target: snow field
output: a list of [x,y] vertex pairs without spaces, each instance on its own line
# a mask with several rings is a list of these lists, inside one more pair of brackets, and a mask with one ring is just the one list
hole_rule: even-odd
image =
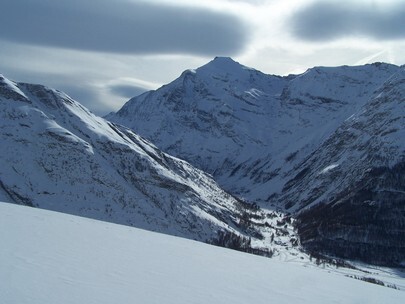
[[197,242],[132,228],[54,212],[4,203],[0,203],[0,298],[2,303],[36,304],[57,303],[177,303],[382,303],[404,303],[405,292],[367,283],[323,270],[251,255],[212,246]]

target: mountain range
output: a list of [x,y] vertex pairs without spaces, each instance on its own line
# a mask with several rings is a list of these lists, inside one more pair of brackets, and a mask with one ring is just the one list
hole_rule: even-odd
[[314,256],[329,256],[389,266],[404,266],[405,260],[405,136],[405,68],[382,63],[353,67],[315,67],[300,75],[278,76],[268,75],[242,65],[229,58],[218,57],[200,68],[183,72],[178,79],[154,91],[147,92],[128,101],[119,111],[101,119],[62,92],[39,85],[12,82],[4,77],[0,78],[1,151],[0,156],[0,200],[84,216],[269,255],[285,252],[302,257],[302,250]]
[[106,119],[128,126],[157,145],[163,151],[186,160],[198,168],[210,173],[223,188],[241,199],[258,204],[261,208],[280,209],[293,215],[301,243],[307,251],[366,261],[370,263],[403,265],[405,254],[405,185],[404,180],[405,130],[405,71],[403,67],[382,63],[351,67],[315,67],[302,74],[283,77],[265,74],[242,65],[229,58],[218,58],[195,70],[186,71],[172,83],[129,100],[118,112],[109,114]]

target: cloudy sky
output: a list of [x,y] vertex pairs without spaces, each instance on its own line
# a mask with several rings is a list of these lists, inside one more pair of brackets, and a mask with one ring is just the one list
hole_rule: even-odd
[[384,61],[399,65],[405,64],[405,0],[113,0],[2,0],[0,14],[0,73],[14,81],[41,83],[64,91],[96,113],[101,115],[117,110],[131,97],[174,80],[184,69],[200,67],[216,56],[229,56],[243,64],[270,74],[286,75],[290,73],[300,73],[313,66],[357,65],[378,61]]

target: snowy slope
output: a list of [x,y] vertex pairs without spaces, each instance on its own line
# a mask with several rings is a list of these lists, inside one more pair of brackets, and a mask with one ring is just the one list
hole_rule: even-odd
[[[291,263],[286,263],[211,246],[196,242],[128,227],[22,206],[0,203],[0,282],[0,298],[2,303],[36,304],[107,303],[240,303],[403,303],[405,299],[404,291],[380,286],[353,279],[338,273]],[[396,282],[403,283],[404,279],[397,276]]]
[[129,225],[203,241],[216,238],[219,230],[237,233],[242,232],[243,228],[237,225],[242,214],[241,204],[221,189],[209,176],[185,162],[163,153],[150,143],[128,129],[117,126],[93,114],[63,93],[38,85],[16,83],[0,76],[0,198],[5,201],[58,211]]

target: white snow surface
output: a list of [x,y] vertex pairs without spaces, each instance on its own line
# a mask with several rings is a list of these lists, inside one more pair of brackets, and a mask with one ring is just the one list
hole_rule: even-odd
[[216,247],[193,241],[114,224],[38,209],[4,203],[0,203],[0,303],[37,304],[63,304],[144,303],[188,304],[195,303],[280,303],[391,303],[405,303],[405,292],[353,279],[322,269],[264,258]]
[[323,169],[320,173],[323,174],[328,172],[334,169],[340,165],[338,164],[332,164],[328,166]]

